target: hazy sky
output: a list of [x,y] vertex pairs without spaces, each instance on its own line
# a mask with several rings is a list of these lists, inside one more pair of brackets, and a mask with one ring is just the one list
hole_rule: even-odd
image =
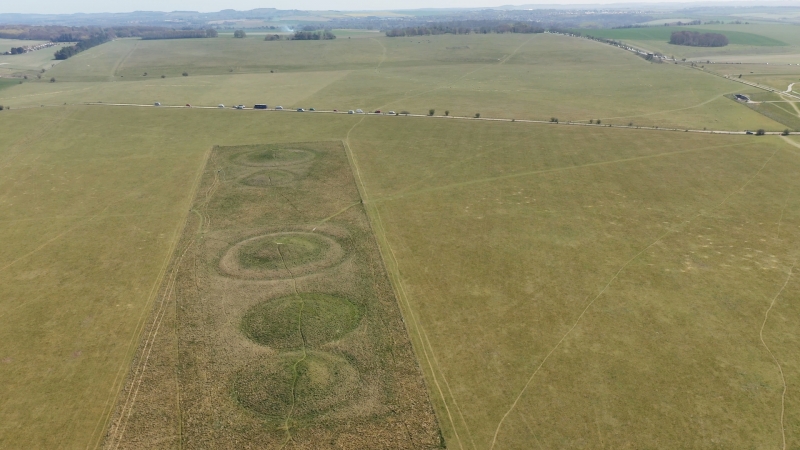
[[[62,13],[127,12],[139,10],[162,11],[187,10],[207,12],[228,9],[246,10],[267,7],[282,9],[326,10],[370,10],[469,7],[487,7],[514,4],[595,4],[631,2],[631,0],[529,0],[514,1],[504,0],[332,0],[199,0],[195,1],[179,0],[72,0],[68,1],[58,0],[16,1],[4,0],[0,7],[0,13]],[[636,0],[636,3],[654,3],[660,0]]]

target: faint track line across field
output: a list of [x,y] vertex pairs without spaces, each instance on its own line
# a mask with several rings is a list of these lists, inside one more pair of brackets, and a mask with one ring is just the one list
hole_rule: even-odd
[[382,44],[379,40],[372,38],[370,38],[370,40],[374,41],[380,45],[382,49],[382,55],[380,60],[374,70],[375,70],[376,74],[379,70],[381,66],[385,61],[387,56],[387,50],[383,43]]
[[781,397],[780,425],[782,437],[782,449],[786,450],[786,435],[784,419],[785,419],[785,400],[787,389],[787,385],[783,370],[781,365],[777,358],[767,344],[764,339],[763,333],[769,317],[769,315],[777,300],[783,292],[791,279],[796,262],[796,259],[790,267],[789,272],[785,281],[776,295],[772,299],[768,308],[765,312],[763,321],[759,333],[760,340],[774,362],[777,366],[783,386]]
[[[463,450],[464,445],[458,432],[451,412],[437,375],[437,367],[428,352],[432,352],[429,340],[411,307],[404,287],[400,278],[398,262],[393,250],[386,239],[382,221],[379,210],[375,207],[375,226],[378,227],[376,238],[383,241],[391,256],[391,261],[387,256],[379,242],[379,250],[384,257],[384,261],[393,263],[394,269],[386,268],[391,279],[393,275],[396,282],[392,284],[397,287],[398,300],[405,305],[404,309],[409,312],[415,334],[422,347],[421,349],[439,395],[459,446]],[[369,195],[364,184],[357,161],[349,145],[349,139],[351,132],[365,119],[363,118],[349,129],[344,141],[346,153],[351,163],[358,187],[365,204],[369,205]],[[453,400],[453,404],[457,409],[466,428],[466,423],[451,391],[450,395]],[[441,378],[446,382],[443,372],[438,369]],[[449,392],[449,383],[447,386]]]
[[[119,423],[109,430],[107,440],[110,447],[118,448],[124,434],[124,430],[131,412],[135,395],[130,398],[136,384],[136,393],[141,382],[140,368],[144,358],[140,358],[131,379],[131,386],[125,401],[120,410]],[[172,244],[166,256],[159,274],[152,286],[149,296],[152,300],[148,301],[148,305],[152,305],[169,268],[169,264],[177,248],[183,230],[188,222],[188,213],[186,217],[176,228]],[[113,413],[113,403],[109,408],[109,403],[115,396],[119,395],[117,386],[129,367],[122,365],[118,371],[104,407],[108,411],[99,420],[92,434],[93,439],[100,429],[101,431],[107,427],[102,424],[107,424]],[[162,296],[159,312],[155,313],[151,330],[142,346],[142,355],[144,355],[149,342],[155,337],[161,322],[159,316],[163,319],[163,306],[171,291],[171,284],[177,275],[178,261],[175,265],[169,281]],[[212,148],[210,148],[203,159],[203,163],[195,178],[194,184],[188,196],[188,207],[192,204],[195,194],[199,188],[204,171],[211,154]],[[132,349],[145,328],[147,314],[151,311],[150,307],[145,307],[131,338],[128,347]],[[103,435],[99,435],[93,446],[89,443],[86,448],[98,448]],[[180,258],[182,258],[194,242],[194,237],[189,243]],[[202,217],[197,232],[202,231],[203,223]],[[149,348],[152,350],[152,341]],[[137,374],[139,376],[137,385]],[[144,363],[146,369],[146,359]]]
[[572,325],[555,345],[546,355],[530,376],[518,395],[517,395],[509,408],[501,418],[497,426],[491,443],[490,450],[494,448],[503,424],[514,409],[540,370],[551,356],[578,325],[587,312],[592,306],[605,292],[608,288],[628,266],[645,252],[671,234],[683,228],[697,218],[704,216],[725,204],[735,193],[743,191],[761,172],[780,149],[776,149],[756,172],[740,187],[732,191],[720,202],[706,212],[701,211],[692,217],[682,222],[673,228],[669,229],[623,264],[620,268],[609,280],[598,294],[586,305]]
[[389,195],[371,200],[374,203],[384,202],[416,195],[441,191],[453,188],[509,179],[515,178],[570,170],[614,164],[647,159],[700,151],[723,148],[742,146],[750,143],[742,143],[740,144],[728,144],[690,149],[626,158],[615,160],[590,163],[581,165],[561,167],[514,173],[460,182],[427,188],[400,194]]

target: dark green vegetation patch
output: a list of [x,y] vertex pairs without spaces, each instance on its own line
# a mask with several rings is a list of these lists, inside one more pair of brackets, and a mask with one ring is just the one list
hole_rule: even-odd
[[1,90],[8,87],[19,84],[19,80],[9,79],[4,79],[0,78],[0,90]]
[[362,315],[361,310],[349,300],[339,297],[323,294],[305,293],[263,302],[250,309],[243,318],[241,325],[243,332],[255,342],[278,349],[299,349],[304,346],[317,347],[339,339],[357,327]]
[[309,422],[330,411],[345,405],[355,398],[359,387],[359,372],[345,359],[331,353],[307,351],[299,351],[280,355],[275,361],[257,363],[240,369],[233,378],[231,388],[234,397],[241,406],[270,420],[280,422],[286,421],[289,416],[292,422]]

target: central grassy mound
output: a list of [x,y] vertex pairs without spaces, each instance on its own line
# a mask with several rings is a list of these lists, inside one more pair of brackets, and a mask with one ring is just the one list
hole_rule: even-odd
[[268,170],[260,171],[241,179],[241,184],[253,187],[267,187],[287,185],[296,179],[295,175],[292,173],[287,171],[276,169],[272,169]]
[[302,276],[332,266],[344,256],[344,251],[338,243],[329,237],[317,233],[295,232],[284,232],[250,238],[233,246],[223,257],[220,261],[220,270],[227,274],[238,278],[259,279],[269,279],[290,276]]
[[345,359],[333,354],[322,352],[298,352],[282,354],[274,363],[263,363],[247,366],[239,370],[233,378],[231,385],[232,395],[242,407],[275,422],[308,422],[343,406],[356,397],[359,386],[359,375],[357,370]]
[[305,293],[263,302],[251,308],[242,319],[241,329],[249,338],[258,343],[278,349],[299,349],[305,346],[316,347],[339,339],[357,327],[363,314],[360,308],[348,300],[340,297],[322,294]]
[[289,165],[301,163],[309,161],[315,157],[314,153],[307,150],[278,148],[270,146],[249,146],[252,150],[239,153],[233,156],[233,161],[238,164],[249,166],[262,166],[269,167]]

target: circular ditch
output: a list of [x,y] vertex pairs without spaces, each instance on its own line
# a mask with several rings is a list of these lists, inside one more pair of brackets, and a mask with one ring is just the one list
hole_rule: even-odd
[[262,302],[249,309],[242,319],[241,328],[245,335],[257,343],[281,350],[302,349],[305,339],[305,346],[313,348],[340,339],[358,326],[362,316],[362,310],[348,299],[325,294],[305,293]]
[[306,232],[282,232],[250,238],[231,247],[220,260],[219,267],[222,272],[230,276],[247,279],[269,279],[295,277],[315,272],[334,265],[344,257],[344,251],[336,241],[324,235]]
[[278,169],[259,171],[240,180],[240,183],[247,186],[263,188],[264,187],[280,186],[288,184],[294,181],[296,177],[293,173]]
[[308,421],[346,404],[355,398],[359,389],[359,372],[346,359],[330,353],[313,351],[299,351],[280,354],[275,360],[246,366],[234,374],[231,385],[232,395],[241,406],[258,414],[277,421],[284,421],[288,418],[298,421]]
[[295,149],[272,148],[270,149],[263,149],[245,152],[233,156],[233,162],[241,165],[259,167],[272,167],[297,164],[312,160],[316,155],[312,152],[307,150]]

